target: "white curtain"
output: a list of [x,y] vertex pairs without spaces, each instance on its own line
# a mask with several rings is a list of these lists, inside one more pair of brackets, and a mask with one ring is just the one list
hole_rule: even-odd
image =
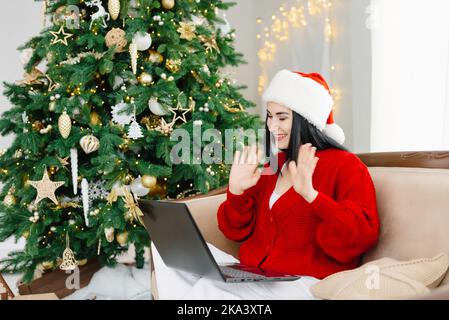
[[373,59],[371,152],[388,151],[449,150],[449,0],[372,0],[371,9],[372,47]]

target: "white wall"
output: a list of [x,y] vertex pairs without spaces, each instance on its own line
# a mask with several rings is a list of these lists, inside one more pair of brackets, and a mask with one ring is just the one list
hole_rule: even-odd
[[[0,64],[0,90],[3,94],[3,81],[12,82],[22,78],[23,72],[23,68],[20,62],[20,56],[16,49],[32,37],[38,34],[42,26],[42,3],[30,0],[17,0],[13,1],[2,1],[2,7],[0,11],[0,42],[2,45]],[[0,93],[0,114],[9,109],[10,105],[9,101]],[[5,148],[9,146],[12,140],[11,136],[6,137],[0,137],[0,148]]]
[[[15,80],[22,79],[23,72],[23,68],[20,62],[20,56],[16,49],[32,37],[38,34],[43,22],[41,12],[42,7],[41,3],[36,2],[29,0],[17,0],[13,1],[2,1],[2,7],[0,11],[0,42],[2,46],[0,64],[0,90],[3,94],[3,82],[14,82]],[[0,259],[5,257],[9,251],[24,246],[23,237],[17,246],[12,238],[3,243],[0,243]],[[9,101],[0,93],[0,114],[9,109],[10,105]],[[0,149],[9,147],[14,137],[10,135],[5,137],[0,137]],[[5,276],[6,280],[14,291],[14,283],[18,276]],[[0,188],[2,187],[0,182]]]
[[[244,54],[247,64],[242,65],[238,68],[233,70],[235,72],[234,77],[237,81],[237,84],[245,85],[249,87],[242,92],[245,98],[256,103],[258,96],[257,91],[258,81],[257,74],[258,66],[256,32],[256,10],[254,10],[257,0],[236,0],[237,4],[226,13],[227,18],[231,26],[236,29],[236,50],[241,53]],[[257,105],[255,108],[247,110],[251,113],[255,114],[260,112],[260,105]]]

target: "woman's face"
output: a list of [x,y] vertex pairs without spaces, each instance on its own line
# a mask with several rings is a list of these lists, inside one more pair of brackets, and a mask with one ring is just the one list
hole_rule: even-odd
[[292,110],[282,105],[272,102],[267,102],[267,125],[270,132],[273,136],[278,149],[287,149],[289,145],[291,130],[292,129],[293,117]]

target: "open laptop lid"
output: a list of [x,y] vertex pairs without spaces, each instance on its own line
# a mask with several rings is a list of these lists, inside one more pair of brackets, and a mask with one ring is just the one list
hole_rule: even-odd
[[199,230],[186,204],[180,203],[140,199],[138,204],[144,214],[143,221],[146,228],[162,259],[167,266],[195,274],[219,280],[225,279],[220,272],[219,268]]

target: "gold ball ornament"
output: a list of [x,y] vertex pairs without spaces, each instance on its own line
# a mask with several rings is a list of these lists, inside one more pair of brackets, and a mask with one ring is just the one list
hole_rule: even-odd
[[162,5],[164,9],[169,10],[173,9],[175,5],[175,0],[162,0]]
[[6,206],[11,206],[16,204],[16,200],[15,196],[11,194],[7,194],[4,199],[3,202]]
[[97,112],[93,111],[92,113],[91,111],[90,118],[90,123],[93,125],[99,125],[103,122],[101,122],[101,118],[100,116]]
[[24,239],[28,239],[28,238],[30,234],[28,231],[24,231],[22,234],[22,236]]
[[152,63],[158,64],[162,63],[164,59],[162,55],[158,52],[154,50],[150,50],[148,51],[149,55],[148,61]]
[[41,263],[41,265],[44,271],[46,271],[54,269],[55,265],[56,264],[52,261],[45,261]]
[[147,188],[151,189],[152,188],[157,184],[157,180],[156,177],[149,175],[143,175],[141,178],[141,182],[144,187]]
[[79,262],[79,266],[83,266],[87,264],[88,260],[89,259],[84,259],[77,261]]
[[120,0],[109,0],[108,3],[108,10],[112,19],[112,20],[116,20],[118,17],[120,13]]
[[152,188],[151,187],[150,192],[148,195],[151,197],[157,196],[161,198],[166,198],[167,194],[167,182],[165,181],[158,181],[156,185]]
[[128,237],[129,235],[128,231],[124,231],[124,232],[119,233],[116,235],[116,239],[118,243],[122,246],[125,246],[128,241]]
[[61,114],[61,115],[58,120],[58,128],[61,135],[64,139],[67,139],[69,137],[71,130],[72,125],[70,117],[69,117],[65,111]]
[[41,121],[37,120],[33,122],[32,127],[33,130],[38,132],[42,129],[46,127],[44,125]]
[[150,85],[153,81],[153,78],[151,74],[144,72],[138,77],[138,79],[139,83],[145,86],[146,86]]
[[115,50],[117,53],[124,52],[127,45],[126,35],[125,31],[119,28],[113,28],[106,34],[105,38],[105,42],[107,47],[110,48],[116,45],[116,50]]
[[114,241],[115,229],[112,227],[108,227],[110,228],[105,228],[104,231],[106,239],[109,243],[113,242]]
[[87,155],[96,151],[100,148],[100,144],[99,139],[92,135],[86,135],[80,139],[80,145],[83,150]]

